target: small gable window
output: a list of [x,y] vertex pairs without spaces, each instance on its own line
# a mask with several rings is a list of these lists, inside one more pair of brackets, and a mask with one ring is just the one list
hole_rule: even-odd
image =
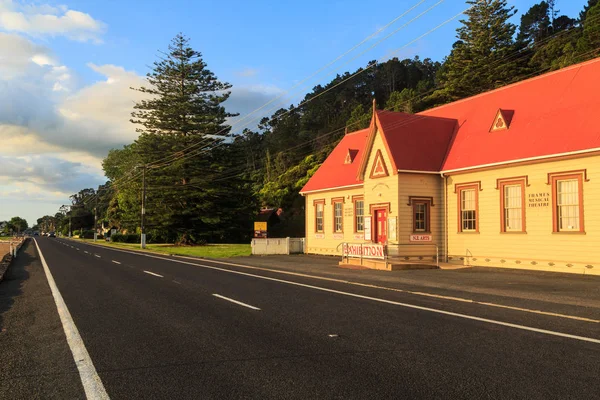
[[508,130],[513,117],[514,111],[508,110],[499,109],[495,117],[492,125],[489,132],[503,131],[501,130]]
[[348,151],[345,158],[344,164],[352,164],[352,163],[356,157],[357,153],[358,155],[358,150],[354,149],[348,149]]

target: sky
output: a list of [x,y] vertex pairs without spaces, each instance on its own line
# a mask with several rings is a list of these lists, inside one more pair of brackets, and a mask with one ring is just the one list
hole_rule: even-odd
[[[165,51],[171,39],[180,32],[189,37],[193,48],[201,52],[204,60],[219,79],[233,85],[231,98],[225,103],[227,110],[242,115],[232,122],[234,133],[255,125],[257,120],[281,107],[295,104],[316,85],[328,83],[337,73],[355,70],[370,61],[419,56],[441,61],[449,52],[461,17],[437,27],[468,8],[464,0],[380,0],[374,3],[355,0],[336,1],[324,0],[285,1],[205,0],[192,2],[184,0],[156,1],[118,0],[0,0],[0,222],[17,215],[27,219],[30,225],[44,215],[54,215],[62,204],[69,204],[69,196],[79,190],[105,183],[100,163],[111,148],[120,148],[138,137],[129,117],[133,104],[144,97],[130,88],[145,85],[144,77],[161,51]],[[557,0],[557,7],[563,14],[576,18],[587,0]],[[518,25],[519,16],[538,0],[508,0],[518,11],[513,22]],[[273,102],[256,113],[250,114],[269,101]],[[238,121],[249,114],[244,123]],[[364,43],[349,53],[358,43]]]

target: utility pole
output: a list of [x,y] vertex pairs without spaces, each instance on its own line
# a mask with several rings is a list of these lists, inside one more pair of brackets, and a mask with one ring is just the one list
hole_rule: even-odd
[[96,194],[95,204],[94,211],[94,242],[98,241],[97,240],[97,215],[98,199],[98,195],[99,191],[97,191]]
[[144,163],[143,168],[142,190],[141,209],[141,249],[145,249],[146,245],[145,222],[145,208],[146,186],[146,166]]

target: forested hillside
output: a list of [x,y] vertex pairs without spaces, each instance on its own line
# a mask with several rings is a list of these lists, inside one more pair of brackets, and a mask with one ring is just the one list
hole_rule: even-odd
[[[166,57],[155,63],[147,88],[136,88],[148,94],[148,100],[136,105],[132,119],[141,135],[134,143],[110,152],[102,166],[109,181],[98,191],[87,189],[73,198],[73,213],[78,212],[89,223],[97,206],[98,222],[131,232],[139,231],[143,180],[146,179],[146,228],[155,240],[186,243],[236,241],[248,241],[252,232],[252,220],[261,207],[283,208],[284,221],[273,235],[304,236],[304,201],[298,192],[345,133],[368,126],[374,97],[378,108],[414,113],[597,57],[600,49],[600,7],[595,0],[590,0],[578,16],[561,15],[558,0],[542,1],[520,15],[520,26],[509,23],[517,11],[504,0],[467,1],[471,6],[457,31],[457,40],[442,63],[419,58],[370,63],[358,70],[341,74],[327,84],[317,86],[298,104],[278,111],[261,121],[256,129],[237,133],[227,126],[226,102],[230,85],[219,81],[202,60],[201,54],[190,48],[188,39],[180,35],[174,39]],[[51,218],[69,215],[70,210]]]

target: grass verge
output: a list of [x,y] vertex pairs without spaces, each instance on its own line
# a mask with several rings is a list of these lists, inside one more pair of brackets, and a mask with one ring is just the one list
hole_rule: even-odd
[[[147,244],[145,251],[140,249],[140,244],[122,243],[116,243],[101,241],[97,241],[96,244],[111,247],[119,248],[152,252],[162,254],[181,255],[197,257],[220,258],[226,258],[240,256],[246,256],[251,255],[251,244],[210,244],[202,246],[178,246],[171,244]],[[74,240],[93,243],[93,239],[72,239]]]

